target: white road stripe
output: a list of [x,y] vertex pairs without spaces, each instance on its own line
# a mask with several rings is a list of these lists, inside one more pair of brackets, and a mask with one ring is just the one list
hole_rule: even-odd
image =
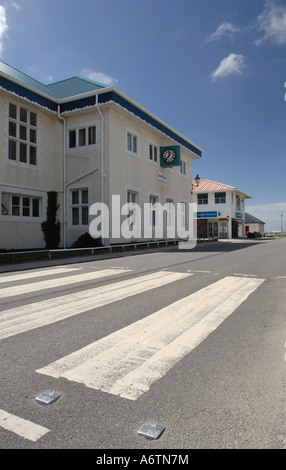
[[28,284],[18,285],[10,287],[0,289],[0,298],[6,298],[12,296],[14,297],[18,295],[25,294],[37,291],[70,285],[76,283],[90,281],[102,278],[119,274],[123,274],[121,269],[106,269],[104,270],[98,271],[72,275],[72,276],[63,277],[59,278],[36,282]]
[[88,387],[100,390],[132,400],[136,399],[149,390],[150,386],[164,375],[181,359],[198,345],[213,331],[255,290],[263,283],[264,279],[256,279],[227,277],[215,283],[168,306],[145,318],[55,362],[36,372],[57,378],[62,377],[75,382],[83,383]]
[[3,410],[0,410],[0,427],[1,427],[31,441],[35,442],[47,433],[49,432],[49,429],[33,423],[22,418],[18,417]]
[[58,297],[52,299],[34,303],[0,312],[0,339],[2,339],[27,331],[59,321],[64,319],[108,304],[149,290],[154,289],[185,278],[192,275],[183,273],[168,272],[164,271],[141,276],[99,287],[79,292]]
[[30,279],[59,274],[65,273],[82,270],[79,268],[68,268],[62,267],[64,268],[47,269],[39,271],[35,271],[29,272],[25,271],[20,273],[14,274],[10,274],[5,273],[0,275],[0,283],[7,283],[9,282]]

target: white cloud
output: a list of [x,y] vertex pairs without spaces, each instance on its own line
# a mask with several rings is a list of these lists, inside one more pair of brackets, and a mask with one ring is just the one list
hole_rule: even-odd
[[111,86],[116,84],[118,81],[118,80],[112,77],[108,76],[103,73],[97,72],[95,72],[87,68],[86,68],[81,71],[80,75],[93,81],[103,83],[101,84],[109,85]]
[[228,57],[224,58],[220,63],[218,67],[215,71],[211,73],[211,78],[214,80],[224,78],[230,75],[237,74],[242,74],[242,71],[245,65],[245,59],[243,55],[241,54],[237,54],[231,53]]
[[268,40],[273,42],[278,45],[286,45],[286,5],[276,5],[275,1],[271,0],[267,0],[263,12],[259,15],[258,20],[258,27],[260,31],[263,31],[263,36],[255,41],[255,44],[258,45]]
[[235,33],[240,31],[240,28],[238,28],[232,25],[232,23],[228,22],[223,22],[217,29],[210,37],[208,41],[210,41],[209,42],[218,40],[225,36],[230,37],[232,37]]
[[3,50],[4,45],[4,41],[7,36],[8,28],[6,12],[6,8],[2,5],[0,5],[0,57],[1,57]]

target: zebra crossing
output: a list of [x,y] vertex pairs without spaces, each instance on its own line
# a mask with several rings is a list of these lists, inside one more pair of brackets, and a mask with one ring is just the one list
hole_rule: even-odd
[[[245,277],[227,276],[154,312],[135,322],[57,360],[35,371],[38,374],[84,384],[87,387],[134,401],[143,395],[179,361],[196,347],[238,308],[241,303],[263,283],[264,279]],[[122,268],[113,268],[84,272],[78,267],[60,267],[0,276],[0,299],[4,301],[29,293],[47,294],[56,288],[79,285],[79,290],[66,294],[59,293],[51,299],[39,300],[36,296],[30,303],[0,311],[0,339],[4,339],[72,317],[139,294],[147,294],[152,290],[166,286],[170,289],[179,281],[191,280],[197,274],[193,272],[177,272],[161,270],[143,274],[135,274],[129,269],[124,270],[124,278],[119,277],[123,272]],[[80,290],[80,282],[109,280],[94,287],[89,285],[87,289]],[[5,412],[0,410],[0,426],[4,427],[3,422]]]

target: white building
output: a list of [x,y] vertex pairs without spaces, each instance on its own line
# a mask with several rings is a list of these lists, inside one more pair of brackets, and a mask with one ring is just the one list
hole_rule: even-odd
[[194,200],[197,204],[197,234],[198,238],[233,238],[245,236],[245,199],[252,197],[239,190],[235,187],[205,179],[201,179],[198,184],[193,180],[193,190]]
[[[0,198],[1,202],[0,223],[0,249],[33,249],[45,247],[41,224],[46,217],[47,195],[49,191],[57,191],[59,206],[57,217],[61,224],[61,247],[69,247],[82,234],[88,232],[92,217],[89,213],[92,203],[100,202],[111,208],[113,195],[120,195],[121,203],[134,202],[140,207],[145,203],[182,203],[187,204],[191,202],[192,160],[201,157],[202,149],[162,121],[116,88],[103,85],[80,77],[73,77],[53,84],[45,85],[0,61]],[[172,164],[162,165],[162,146],[175,148],[177,160]],[[111,235],[104,243],[124,242],[120,234]],[[151,222],[156,226],[159,222],[154,209]],[[166,216],[163,222],[165,234],[168,221]],[[113,220],[110,214],[110,226]]]
[[248,213],[245,213],[245,234],[248,235],[248,233],[252,233],[257,232],[263,235],[265,231],[265,222],[264,222],[259,219]]

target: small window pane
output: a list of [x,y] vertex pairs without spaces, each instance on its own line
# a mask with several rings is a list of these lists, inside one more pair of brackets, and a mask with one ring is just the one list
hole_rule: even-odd
[[9,106],[9,117],[15,119],[17,119],[17,109],[16,105],[10,103]]
[[73,148],[76,147],[76,131],[74,130],[69,132],[69,148]]
[[16,123],[15,123],[11,121],[9,121],[9,136],[14,137],[16,137],[16,133],[17,129]]
[[33,199],[32,202],[32,216],[35,217],[39,217],[39,199]]
[[30,164],[32,165],[36,165],[36,147],[32,146],[30,146]]
[[11,160],[16,160],[16,142],[11,140],[9,140],[9,153],[8,158]]
[[79,132],[79,146],[85,146],[86,144],[86,130],[84,129],[80,129]]
[[25,140],[26,142],[27,138],[27,128],[24,126],[20,126],[20,138],[21,140]]
[[34,126],[35,128],[37,125],[37,117],[36,113],[30,112],[30,125]]
[[79,191],[73,191],[72,194],[72,204],[79,204]]
[[136,153],[137,153],[137,137],[135,136],[133,136],[133,152]]
[[87,204],[88,202],[88,190],[83,190],[82,193],[82,202],[83,204]]
[[17,196],[12,196],[12,215],[15,216],[19,216],[20,214],[20,198]]
[[26,123],[27,121],[27,110],[23,108],[20,108],[20,121]]
[[27,162],[27,145],[25,144],[20,143],[20,162],[28,163]]
[[72,225],[79,225],[79,208],[72,208]]
[[26,197],[23,197],[23,216],[30,216],[30,199]]
[[88,225],[88,207],[82,207],[82,225]]
[[96,142],[96,128],[94,125],[93,127],[89,127],[88,132],[88,144],[91,145],[95,144]]
[[36,143],[36,139],[37,135],[36,131],[34,129],[30,129],[30,142],[32,143]]
[[6,193],[2,193],[1,204],[1,215],[9,215],[9,195]]

